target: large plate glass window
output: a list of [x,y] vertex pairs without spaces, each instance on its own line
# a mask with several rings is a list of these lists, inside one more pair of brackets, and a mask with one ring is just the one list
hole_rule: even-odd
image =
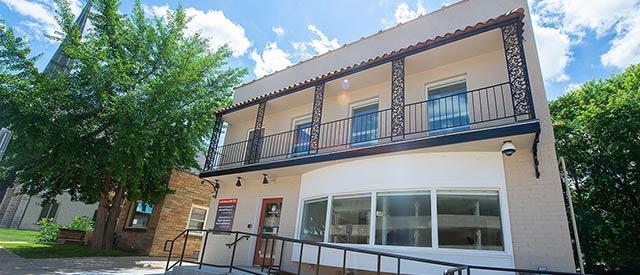
[[431,201],[429,192],[399,192],[397,193],[378,193],[376,207],[376,244],[381,245],[427,247],[431,247]]
[[304,202],[303,211],[302,224],[300,234],[300,238],[303,240],[322,242],[324,241],[325,231],[326,218],[327,204],[327,198],[312,200]]
[[330,242],[337,243],[364,244],[369,244],[371,201],[371,196],[361,197],[334,197],[332,203],[331,212],[330,235]]
[[428,130],[433,134],[439,134],[464,129],[468,129],[469,122],[469,118],[466,81],[463,79],[458,80],[453,80],[438,84],[427,86],[427,100]]
[[375,143],[378,137],[378,102],[367,104],[368,105],[353,107],[352,110],[351,133],[351,141],[353,147],[368,145],[368,144]]
[[437,192],[437,201],[438,239],[440,248],[451,248],[485,250],[504,250],[503,234],[501,220],[499,197],[497,191],[488,191],[484,192]]
[[132,217],[129,223],[129,227],[134,228],[146,228],[153,210],[152,204],[146,203],[142,201],[137,201],[134,206],[133,213]]
[[310,138],[311,124],[311,118],[306,118],[308,119],[303,119],[295,121],[294,126],[294,139],[292,151],[293,151],[293,156],[298,156],[305,155],[309,153]]

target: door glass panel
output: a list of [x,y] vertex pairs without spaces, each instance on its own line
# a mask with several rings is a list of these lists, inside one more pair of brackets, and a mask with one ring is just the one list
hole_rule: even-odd
[[293,151],[294,156],[305,155],[309,153],[310,136],[311,122],[304,122],[296,125],[295,127]]
[[351,126],[352,132],[351,134],[352,144],[354,147],[366,145],[376,140],[378,135],[378,103],[370,105],[356,108],[353,109]]
[[[278,235],[279,229],[279,225],[281,214],[282,200],[265,200],[262,205],[260,226],[258,232],[267,237]],[[279,250],[279,243],[274,247],[273,239],[258,237],[257,242],[254,260],[254,265],[270,265],[277,261]]]
[[428,89],[427,111],[430,134],[436,134],[454,131],[468,128],[469,121],[467,96],[466,91],[466,81],[457,83],[441,87],[433,88]]

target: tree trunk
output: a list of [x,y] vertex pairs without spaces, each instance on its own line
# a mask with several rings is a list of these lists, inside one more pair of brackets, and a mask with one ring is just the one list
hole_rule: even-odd
[[98,208],[96,214],[96,219],[94,233],[92,243],[92,249],[96,250],[103,249],[104,238],[105,234],[105,227],[108,215],[109,215],[109,199],[107,194],[103,193],[99,195],[99,201]]
[[124,189],[120,186],[116,191],[111,204],[106,222],[104,226],[104,230],[103,249],[112,249],[113,247],[114,234],[118,219],[120,214],[121,206],[124,194]]

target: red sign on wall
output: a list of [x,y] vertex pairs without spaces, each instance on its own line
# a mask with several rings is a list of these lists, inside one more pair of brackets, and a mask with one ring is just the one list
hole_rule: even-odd
[[[232,229],[235,213],[237,202],[237,198],[229,198],[227,199],[220,199],[218,203],[217,214],[216,212],[216,217],[213,228],[214,231],[231,231]],[[225,234],[224,232],[220,234]]]

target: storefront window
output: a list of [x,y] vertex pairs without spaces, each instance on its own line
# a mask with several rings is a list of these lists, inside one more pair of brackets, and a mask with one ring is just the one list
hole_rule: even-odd
[[437,208],[438,230],[439,247],[444,248],[451,248],[485,250],[504,250],[501,222],[499,200],[497,191],[492,191],[488,192],[437,192]]
[[369,244],[370,217],[371,203],[371,198],[368,196],[364,197],[334,198],[332,202],[331,213],[330,242],[336,243]]
[[302,222],[302,226],[300,236],[301,239],[304,240],[320,242],[324,241],[325,232],[325,228],[327,205],[327,198],[323,199],[307,201],[304,204]]
[[376,222],[376,244],[382,245],[427,247],[431,246],[431,202],[429,192],[414,193],[378,193],[377,197]]

